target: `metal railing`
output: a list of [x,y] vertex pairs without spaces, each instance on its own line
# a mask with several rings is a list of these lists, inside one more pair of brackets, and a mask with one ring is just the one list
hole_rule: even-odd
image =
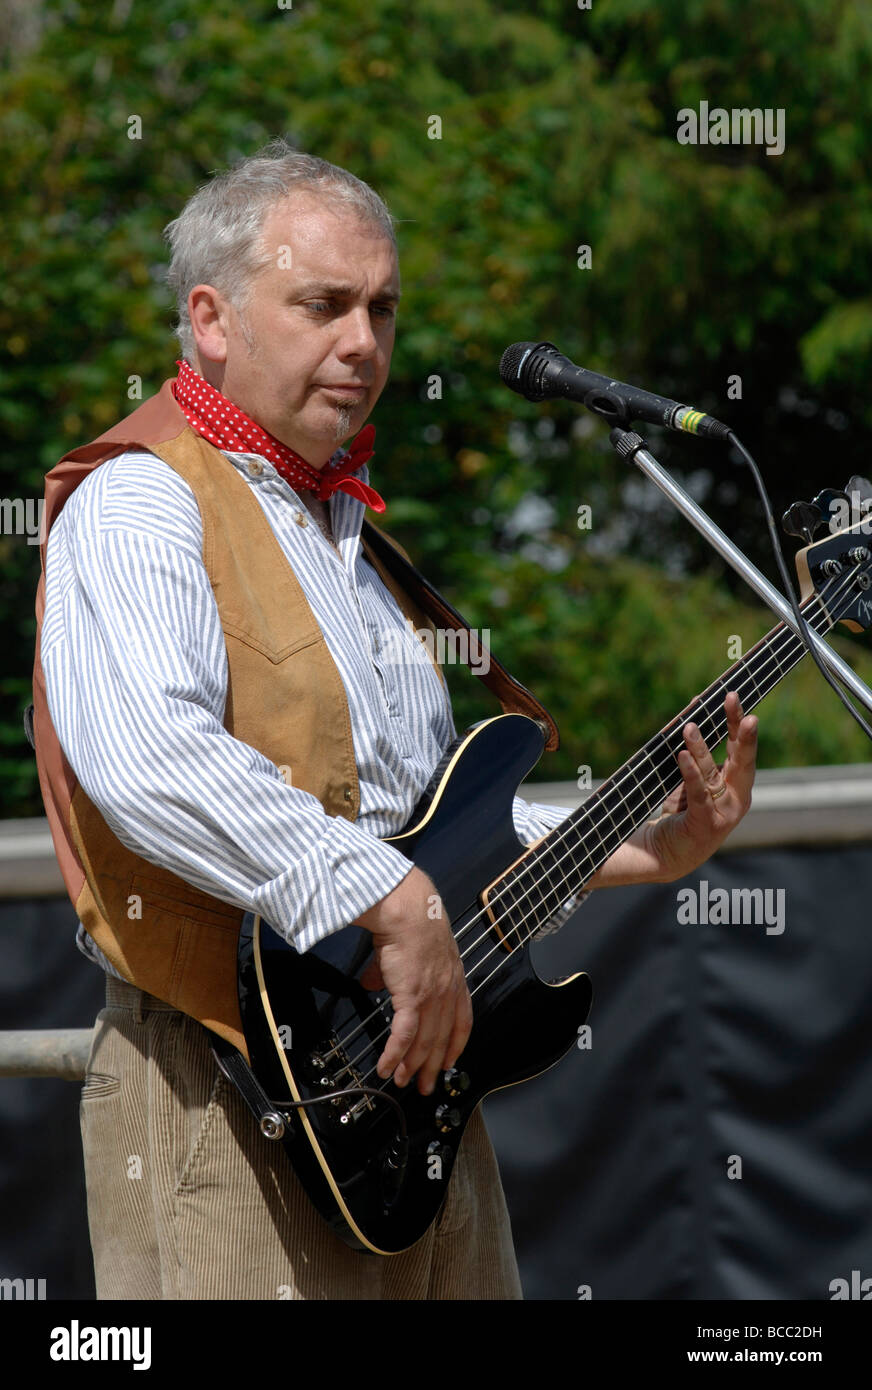
[[[872,763],[759,772],[751,811],[718,853],[794,845],[853,844],[872,840]],[[0,822],[0,897],[39,898],[62,896],[66,893],[54,853],[47,819]],[[63,1029],[0,1031],[0,1077],[50,1077],[82,1081],[94,1030],[67,1028]],[[567,814],[581,804],[599,784],[595,779],[590,788],[579,789],[573,782],[525,784],[521,790],[527,801],[566,806]]]
[[93,1029],[67,1029],[0,1031],[0,1077],[51,1077],[74,1081],[82,1081],[85,1075],[86,1065],[93,1038]]

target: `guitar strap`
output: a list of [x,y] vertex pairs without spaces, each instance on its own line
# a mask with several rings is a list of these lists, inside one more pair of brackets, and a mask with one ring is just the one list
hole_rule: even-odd
[[281,1139],[288,1117],[281,1110],[278,1104],[271,1101],[263,1090],[253,1072],[239,1051],[229,1042],[213,1033],[204,1025],[204,1032],[218,1066],[227,1079],[231,1081],[254,1116],[264,1137],[273,1140]]
[[[539,723],[547,737],[545,748],[551,752],[559,747],[559,732],[556,724],[548,712],[522,684],[516,680],[500,662],[484,648],[464,618],[395,547],[369,521],[364,521],[361,535],[366,547],[372,551],[385,567],[423,611],[441,627],[456,631],[464,630],[469,634],[467,666],[497,698],[504,712],[523,714]],[[474,664],[484,666],[484,670],[474,670]],[[482,652],[486,659],[481,661]]]

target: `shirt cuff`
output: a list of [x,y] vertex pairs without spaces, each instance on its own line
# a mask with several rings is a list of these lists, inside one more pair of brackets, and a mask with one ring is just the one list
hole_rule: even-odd
[[327,831],[306,854],[282,874],[264,885],[255,893],[255,910],[280,934],[303,952],[330,934],[355,922],[359,916],[387,896],[408,874],[415,865],[399,851],[343,818],[335,818]]
[[513,815],[516,832],[524,843],[529,845],[540,839],[573,813],[570,808],[526,802],[522,797],[516,795],[513,805]]
[[[516,831],[523,842],[529,845],[542,838],[568,818],[572,813],[571,808],[526,802],[520,797],[515,797],[513,811]],[[591,894],[593,890],[588,888],[579,888],[575,894],[557,909],[553,917],[541,927],[535,936],[546,936],[558,930]]]

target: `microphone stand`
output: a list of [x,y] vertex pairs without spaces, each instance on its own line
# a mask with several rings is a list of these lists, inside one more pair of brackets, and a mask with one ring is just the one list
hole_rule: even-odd
[[[662,467],[652,455],[640,435],[616,424],[610,431],[610,441],[622,459],[634,462],[640,469],[677,508],[717,552],[786,624],[797,635],[801,637],[790,605],[766,578]],[[821,659],[867,710],[872,711],[872,692],[844,660],[835,653],[813,629],[809,628],[809,634]],[[593,410],[605,417],[607,411]]]

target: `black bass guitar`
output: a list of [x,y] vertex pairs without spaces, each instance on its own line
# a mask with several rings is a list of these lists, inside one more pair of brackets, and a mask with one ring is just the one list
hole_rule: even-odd
[[[513,827],[512,804],[517,788],[541,756],[545,736],[538,722],[516,713],[481,722],[447,752],[408,828],[388,841],[432,877],[452,923],[474,1008],[474,1028],[463,1055],[429,1098],[378,1078],[375,1068],[391,1027],[391,1008],[388,993],[368,993],[357,981],[371,954],[371,935],[352,925],[300,954],[259,918],[247,913],[240,936],[240,1003],[251,1068],[225,1043],[215,1053],[258,1117],[264,1135],[282,1142],[309,1196],[334,1230],[351,1245],[385,1255],[403,1251],[421,1237],[438,1214],[466,1123],[483,1098],[495,1090],[530,1078],[553,1066],[572,1046],[588,1015],[593,991],[585,973],[547,984],[533,971],[527,945],[572,913],[585,883],[634,830],[653,816],[681,779],[675,755],[684,747],[681,730],[691,713],[712,751],[727,734],[724,695],[736,689],[747,714],[805,654],[805,646],[782,622],[649,741],[576,811],[531,849],[521,844]],[[797,557],[806,622],[820,635],[840,620],[859,631],[872,620],[872,558],[866,521],[806,547]]]

